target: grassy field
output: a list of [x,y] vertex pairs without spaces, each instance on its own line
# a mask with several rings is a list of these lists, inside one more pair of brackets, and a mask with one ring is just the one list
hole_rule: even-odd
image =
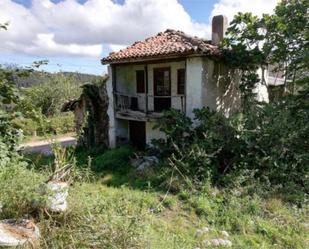
[[[51,216],[41,215],[37,220],[42,235],[41,248],[103,248],[114,249],[144,248],[159,249],[214,248],[205,246],[205,240],[218,238],[229,239],[232,243],[232,248],[309,248],[308,211],[305,207],[299,208],[290,203],[285,203],[277,197],[262,198],[259,194],[242,188],[228,189],[221,189],[205,186],[203,190],[198,192],[183,190],[177,193],[171,193],[171,186],[164,187],[158,184],[162,178],[162,171],[158,170],[147,177],[140,177],[128,164],[128,157],[133,152],[127,148],[120,148],[103,154],[81,151],[76,154],[80,164],[86,164],[88,154],[94,156],[91,162],[92,170],[96,173],[90,173],[80,181],[76,181],[70,188],[69,201],[69,210],[65,213]],[[39,165],[47,164],[52,159],[32,156],[32,160]],[[199,230],[207,227],[210,231],[202,233]],[[222,231],[226,231],[230,237],[223,236]]]
[[[168,194],[164,200],[163,193],[133,189],[125,186],[119,188],[109,187],[99,182],[77,184],[71,188],[69,201],[70,209],[67,213],[48,219],[42,219],[39,224],[42,232],[42,244],[44,248],[159,248],[203,248],[204,239],[223,238],[220,231],[224,230],[228,232],[234,248],[308,248],[308,230],[307,234],[304,225],[305,214],[303,210],[285,206],[278,199],[262,200],[257,196],[249,197],[235,196],[231,194],[224,194],[216,190],[216,196],[207,193],[187,197]],[[206,227],[211,230],[204,234],[199,234],[197,230]]]

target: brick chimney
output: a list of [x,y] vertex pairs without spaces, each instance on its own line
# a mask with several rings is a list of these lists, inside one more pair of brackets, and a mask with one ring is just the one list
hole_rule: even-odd
[[219,45],[220,41],[224,38],[228,25],[228,20],[226,16],[222,15],[216,15],[218,16],[214,16],[212,20],[212,44],[215,45]]

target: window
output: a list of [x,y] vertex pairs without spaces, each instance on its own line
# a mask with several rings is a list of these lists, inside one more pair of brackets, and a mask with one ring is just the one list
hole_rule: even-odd
[[156,112],[160,112],[171,108],[171,96],[170,98],[171,92],[171,79],[170,68],[155,68],[153,72],[154,74],[154,96],[155,94],[154,101],[154,111]]
[[139,70],[137,71],[136,72],[136,92],[139,93],[145,93],[145,75],[144,70]]
[[169,96],[171,91],[170,74],[170,68],[155,68],[154,71],[154,92],[156,96]]
[[177,72],[177,93],[180,94],[185,94],[185,69],[179,69]]

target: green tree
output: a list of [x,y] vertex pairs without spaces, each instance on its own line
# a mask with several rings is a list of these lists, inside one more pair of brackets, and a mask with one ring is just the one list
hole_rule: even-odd
[[[51,76],[44,82],[40,84],[23,90],[23,95],[24,97],[20,104],[20,108],[25,111],[29,110],[34,109],[38,110],[42,114],[46,116],[53,116],[60,113],[61,107],[67,100],[74,98],[79,97],[81,93],[81,89],[79,85],[75,82],[73,77],[61,73]],[[31,113],[29,113],[31,119]]]
[[[14,111],[14,107],[19,100],[19,93],[13,81],[12,72],[7,70],[0,65],[0,161],[4,162],[8,159],[11,153],[16,151],[17,140],[18,131],[12,126],[12,121],[15,117],[19,115],[19,113]],[[0,30],[7,30],[8,23],[0,24]]]
[[19,99],[19,93],[12,79],[12,73],[0,67],[0,143],[4,143],[9,151],[15,150],[17,138],[18,131],[12,126],[12,120],[17,117],[20,113],[14,111],[14,106],[18,103]]
[[[260,18],[249,13],[238,13],[234,18],[228,30],[228,38],[224,41],[223,46],[228,50],[224,51],[229,54],[229,62],[235,66],[244,70],[244,75],[249,76],[244,78],[245,88],[254,85],[257,80],[252,76],[257,68],[266,69],[268,64],[276,65],[274,71],[280,71],[284,73],[285,79],[285,93],[295,93],[300,87],[304,88],[308,87],[309,49],[309,44],[308,40],[309,36],[309,31],[308,12],[309,2],[305,0],[282,0],[277,6],[271,15],[265,14]],[[261,82],[265,82],[265,71],[263,71]]]
[[[264,15],[260,18],[249,13],[239,13],[232,22],[228,30],[228,37],[223,44],[223,52],[230,65],[242,70],[242,80],[240,86],[245,104],[243,112],[227,119],[219,113],[212,112],[207,109],[195,110],[194,114],[197,121],[195,125],[186,121],[185,115],[174,111],[167,112],[158,123],[158,127],[166,134],[167,138],[159,148],[168,152],[169,166],[181,172],[181,176],[188,177],[196,183],[203,185],[205,180],[210,180],[212,184],[223,184],[252,185],[256,189],[261,186],[263,190],[272,191],[277,194],[281,192],[286,196],[290,196],[292,200],[302,201],[306,198],[309,188],[309,123],[308,54],[308,1],[300,0],[286,0],[279,3],[272,15]],[[265,71],[260,80],[256,72],[258,68],[267,69],[268,64],[275,64],[277,70],[284,70],[285,78],[286,95],[275,102],[254,104],[252,89],[259,80],[265,83]]]

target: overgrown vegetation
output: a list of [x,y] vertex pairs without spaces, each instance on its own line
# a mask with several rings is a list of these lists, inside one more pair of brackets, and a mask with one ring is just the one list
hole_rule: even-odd
[[[45,118],[57,114],[56,97],[46,98],[35,107],[27,97],[22,100],[13,80],[12,71],[0,67],[0,218],[31,218],[39,226],[41,233],[40,247],[45,248],[137,248],[163,248],[206,248],[204,239],[221,238],[223,230],[228,232],[233,248],[309,248],[308,225],[308,199],[309,131],[308,75],[301,73],[307,70],[306,49],[300,22],[305,14],[301,8],[307,6],[307,2],[290,0],[281,2],[273,16],[265,16],[259,19],[249,14],[238,14],[230,30],[231,40],[226,46],[234,49],[233,64],[245,71],[241,87],[245,106],[242,113],[228,119],[207,109],[195,110],[195,120],[191,120],[176,110],[167,111],[157,126],[166,134],[167,140],[158,140],[151,152],[160,151],[161,163],[154,168],[152,174],[142,176],[130,164],[130,157],[134,156],[134,149],[125,147],[109,150],[103,147],[70,149],[66,150],[56,148],[54,156],[32,155],[25,157],[18,152],[19,132],[16,122],[26,118],[46,122]],[[255,69],[269,60],[278,63],[284,60],[288,79],[292,75],[293,89],[286,91],[285,96],[270,104],[254,103],[251,91],[257,80]],[[71,166],[70,177],[69,209],[63,213],[49,213],[38,204],[46,198],[38,191],[48,179],[51,170]],[[251,39],[251,45],[256,45],[255,40],[262,41],[266,40],[262,49],[258,45],[251,48],[243,45]],[[267,47],[274,38],[277,43],[273,50]],[[29,96],[41,97],[37,88]],[[300,43],[295,47],[283,46],[296,42],[299,38]],[[260,27],[267,30],[267,36],[259,34]],[[283,23],[286,19],[297,24]],[[6,29],[8,25],[0,25],[0,29]],[[279,37],[274,37],[277,27]],[[200,229],[205,227],[204,232],[200,234]],[[303,49],[300,55],[296,49]],[[288,81],[286,88],[291,89]]]
[[[224,118],[221,114],[213,112],[207,109],[195,110],[195,118],[194,123],[178,111],[168,111],[159,122],[157,127],[167,135],[167,141],[154,141],[167,160],[167,164],[173,173],[178,175],[180,182],[179,186],[197,188],[208,182],[216,186],[230,187],[231,185],[250,186],[267,194],[284,193],[284,197],[300,204],[306,201],[309,189],[309,153],[309,116],[308,45],[306,38],[308,34],[308,2],[301,0],[297,1],[291,0],[280,2],[272,15],[264,15],[260,18],[249,13],[240,13],[236,15],[228,30],[228,36],[222,45],[222,50],[229,65],[242,71],[242,78],[240,85],[242,96],[243,109],[241,113],[229,118]],[[265,70],[268,64],[275,65],[274,71],[282,71],[285,79],[284,85],[285,91],[284,96],[269,104],[256,102],[253,90],[259,82],[265,84]],[[258,68],[262,70],[261,80],[257,73]]]
[[62,134],[70,132],[74,132],[74,117],[72,113],[68,113],[64,114],[60,112],[62,105],[69,99],[80,97],[81,90],[80,86],[75,82],[73,77],[62,74],[58,74],[49,78],[40,84],[27,88],[21,89],[21,99],[16,107],[19,111],[23,113],[23,117],[15,119],[14,123],[19,129],[23,130],[25,136],[29,136],[38,135],[43,136],[47,134]]
[[14,108],[19,101],[20,97],[19,93],[12,81],[12,73],[0,67],[0,144],[1,152],[0,156],[2,160],[0,161],[9,161],[11,155],[15,154],[17,146],[19,139],[19,133],[17,129],[12,125],[12,120],[20,116],[22,114],[17,111]]
[[[223,230],[228,232],[234,248],[304,248],[308,247],[307,218],[306,208],[298,208],[294,205],[286,203],[278,197],[272,197],[264,198],[252,188],[237,186],[226,188],[215,188],[206,183],[199,189],[184,188],[176,193],[166,192],[169,186],[162,185],[162,180],[167,179],[161,174],[165,169],[158,167],[155,175],[148,179],[140,178],[134,169],[128,167],[127,153],[133,150],[126,147],[104,152],[80,150],[74,153],[79,162],[86,162],[81,167],[85,167],[89,164],[88,157],[89,152],[94,157],[90,165],[95,165],[106,162],[103,157],[108,158],[112,155],[110,162],[100,169],[101,175],[87,182],[83,179],[74,183],[70,188],[69,209],[65,214],[54,214],[48,217],[40,215],[35,218],[42,232],[41,248],[65,248],[69,245],[73,248],[157,248],[204,248],[204,240],[221,237]],[[31,155],[32,161],[42,164],[48,162],[38,154],[39,162]],[[126,167],[126,175],[122,168],[115,167],[111,170],[110,165],[121,165]],[[201,234],[198,230],[204,227],[209,228],[209,232]],[[18,205],[13,205],[10,210],[18,210]],[[171,180],[178,177],[174,175]],[[19,176],[15,175],[17,181]],[[168,182],[174,184],[172,180]]]
[[187,118],[176,111],[168,111],[158,124],[159,129],[167,134],[167,142],[156,142],[164,155],[168,155],[167,163],[172,171],[179,175],[179,180],[183,181],[184,189],[188,184],[195,187],[202,186],[207,182],[216,186],[247,185],[254,184],[255,188],[261,187],[265,190],[275,193],[284,193],[284,197],[300,202],[304,201],[308,194],[309,187],[308,182],[309,148],[308,103],[303,101],[308,98],[308,93],[304,95],[288,97],[277,103],[257,106],[252,113],[239,115],[228,119],[221,115],[207,109],[195,110],[195,125]]
[[108,139],[109,121],[109,117],[107,113],[109,102],[106,87],[106,83],[109,76],[103,76],[101,79],[91,84],[86,84],[81,88],[83,89],[82,94],[79,99],[84,109],[83,116],[79,121],[80,125],[79,136],[79,144],[89,147],[102,146],[108,146],[109,142]]
[[0,185],[1,189],[0,198],[0,215],[2,218],[7,216],[22,217],[25,213],[30,211],[31,202],[35,199],[36,194],[35,190],[40,182],[40,174],[36,173],[31,170],[27,169],[27,164],[21,155],[17,151],[19,139],[19,132],[12,124],[12,120],[22,115],[14,109],[20,99],[19,93],[12,79],[12,72],[4,69],[0,67]]
[[41,113],[47,117],[52,116],[59,114],[63,103],[69,99],[78,97],[81,93],[81,89],[73,80],[73,78],[66,76],[62,74],[59,74],[36,86],[31,87],[23,89],[23,98],[20,103],[20,109],[25,113],[31,112],[31,109],[35,109],[40,110]]
[[222,44],[225,49],[226,57],[229,63],[243,70],[243,80],[242,89],[246,96],[251,92],[251,89],[258,80],[256,72],[258,68],[262,68],[261,83],[265,84],[266,74],[265,70],[269,64],[273,66],[274,73],[282,73],[285,79],[284,86],[285,94],[295,94],[299,89],[308,88],[308,69],[309,65],[308,46],[308,11],[309,5],[307,0],[282,0],[276,7],[272,15],[265,14],[260,18],[250,13],[240,13],[235,16],[228,29],[228,37]]
[[47,61],[39,61],[33,63],[32,67],[20,68],[12,66],[6,66],[1,68],[3,75],[6,75],[6,80],[12,86],[17,85],[14,88],[15,93],[18,94],[18,101],[6,106],[21,114],[14,117],[13,122],[15,128],[20,130],[26,138],[37,136],[43,137],[47,135],[54,135],[63,134],[75,131],[74,116],[72,113],[61,113],[61,107],[67,100],[71,99],[78,98],[82,92],[81,85],[87,82],[87,80],[95,80],[100,77],[94,76],[62,72],[54,74],[47,73],[42,71],[38,71],[39,67],[48,63]]

